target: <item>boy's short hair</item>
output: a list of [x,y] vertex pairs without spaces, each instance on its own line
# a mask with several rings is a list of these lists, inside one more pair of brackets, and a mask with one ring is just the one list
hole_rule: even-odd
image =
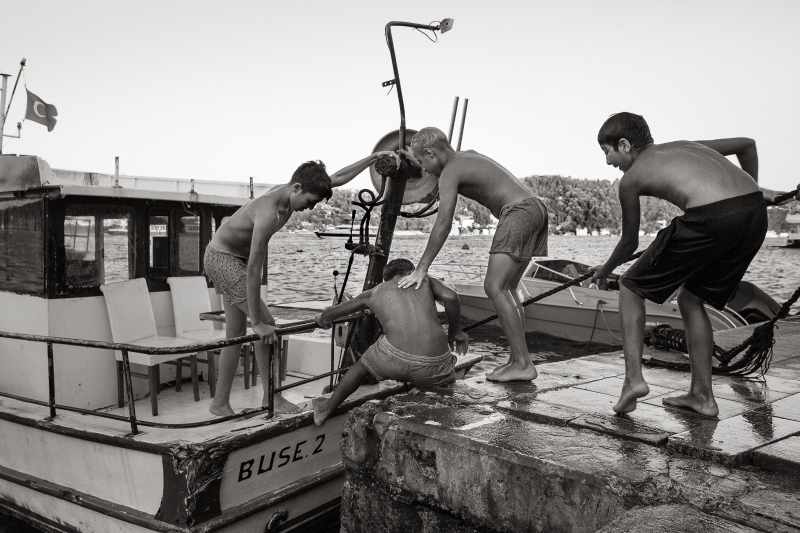
[[303,191],[314,194],[326,200],[330,199],[332,195],[332,185],[324,164],[320,161],[309,161],[300,165],[293,174],[290,183],[299,183]]
[[447,137],[440,129],[433,127],[425,127],[418,131],[413,137],[410,145],[413,155],[419,153],[425,148],[442,148],[446,147],[452,149],[452,147],[448,141]]
[[399,275],[407,275],[411,273],[416,269],[409,259],[399,258],[388,262],[383,271],[383,277],[384,281],[388,281]]
[[622,112],[612,115],[605,121],[599,131],[597,140],[599,144],[606,144],[612,147],[615,151],[618,150],[618,144],[621,139],[627,139],[630,144],[633,151],[638,152],[642,150],[648,145],[654,142],[648,126],[644,118],[640,115],[628,112]]

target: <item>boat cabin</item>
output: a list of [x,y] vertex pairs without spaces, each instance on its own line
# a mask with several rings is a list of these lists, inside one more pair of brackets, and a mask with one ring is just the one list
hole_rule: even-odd
[[[205,182],[195,191],[193,180],[121,177],[92,173],[54,170],[43,159],[33,156],[1,155],[0,164],[0,331],[101,341],[112,341],[106,307],[99,286],[140,277],[147,281],[159,334],[174,335],[168,277],[202,275],[202,256],[215,228],[250,199],[251,186],[222,182]],[[61,404],[90,409],[112,405],[117,401],[116,370],[112,351],[104,358],[100,350],[58,345],[53,347],[56,372],[56,399]],[[0,392],[48,400],[46,344],[0,338]],[[148,392],[141,380],[134,380],[137,397]],[[162,381],[174,380],[174,368],[163,374]],[[210,289],[212,305],[220,307],[219,297]],[[260,195],[271,187],[261,185],[251,193]]]

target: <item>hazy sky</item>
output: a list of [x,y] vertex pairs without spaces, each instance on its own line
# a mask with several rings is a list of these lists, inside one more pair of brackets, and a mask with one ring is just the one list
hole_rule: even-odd
[[[779,190],[792,190],[800,180],[797,154],[800,143],[799,1],[672,0],[660,1],[402,1],[78,1],[0,0],[0,71],[16,75],[20,58],[28,58],[25,79],[30,90],[59,109],[58,124],[53,132],[30,121],[23,123],[22,140],[6,140],[5,153],[41,155],[52,167],[110,173],[117,154],[124,174],[172,177],[282,183],[303,160],[322,159],[331,173],[371,152],[378,139],[400,125],[397,96],[380,85],[393,77],[383,26],[392,19],[424,23],[452,16],[456,25],[435,44],[410,28],[393,29],[409,127],[437,126],[447,132],[454,95],[470,98],[463,147],[490,155],[520,177],[535,174],[557,174],[579,178],[614,179],[621,173],[606,164],[596,141],[597,130],[610,113],[626,110],[645,115],[656,141],[751,136],[758,142],[762,186]],[[13,134],[25,111],[25,93],[21,82],[4,131]],[[366,172],[352,183],[357,187],[368,186]]]

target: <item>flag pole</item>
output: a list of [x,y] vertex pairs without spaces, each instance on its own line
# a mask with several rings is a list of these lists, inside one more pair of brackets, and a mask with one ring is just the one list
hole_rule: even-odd
[[8,74],[0,73],[0,77],[2,77],[0,101],[0,154],[2,154],[4,137],[10,137],[19,138],[19,130],[17,136],[7,135],[4,134],[4,127],[8,112],[10,108],[17,85],[23,69],[26,63],[26,59],[24,57],[20,63],[20,69],[12,91],[11,97],[9,99],[8,106],[6,106],[7,80],[10,75]]
[[0,85],[0,89],[2,92],[0,95],[0,154],[2,154],[3,142],[3,134],[5,122],[6,115],[5,110],[5,106],[7,87],[7,80],[10,75],[4,73],[0,73],[0,78],[2,78]]

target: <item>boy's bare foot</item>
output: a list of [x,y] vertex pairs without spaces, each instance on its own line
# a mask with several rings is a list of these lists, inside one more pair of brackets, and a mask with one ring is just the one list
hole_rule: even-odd
[[713,396],[705,397],[688,393],[681,395],[663,398],[662,403],[666,405],[689,408],[699,413],[707,416],[716,417],[719,413],[719,408]]
[[641,379],[630,381],[626,378],[624,381],[619,401],[612,408],[614,412],[622,414],[632,412],[637,408],[637,399],[648,395],[650,391],[648,386],[645,381]]
[[519,364],[515,362],[510,363],[501,368],[496,369],[492,372],[486,375],[487,380],[504,382],[507,381],[529,381],[534,379],[538,376],[538,372],[533,364],[526,360],[525,364]]
[[209,408],[210,413],[216,416],[227,416],[236,414],[228,402],[223,405],[218,405],[212,402]]
[[[276,414],[293,414],[301,412],[301,408],[285,399],[279,394],[274,394],[274,409]],[[267,401],[266,399],[262,401],[262,406],[267,406]]]
[[315,425],[319,426],[323,426],[329,415],[326,409],[328,398],[322,397],[317,397],[312,400],[313,410],[314,414],[313,417]]

